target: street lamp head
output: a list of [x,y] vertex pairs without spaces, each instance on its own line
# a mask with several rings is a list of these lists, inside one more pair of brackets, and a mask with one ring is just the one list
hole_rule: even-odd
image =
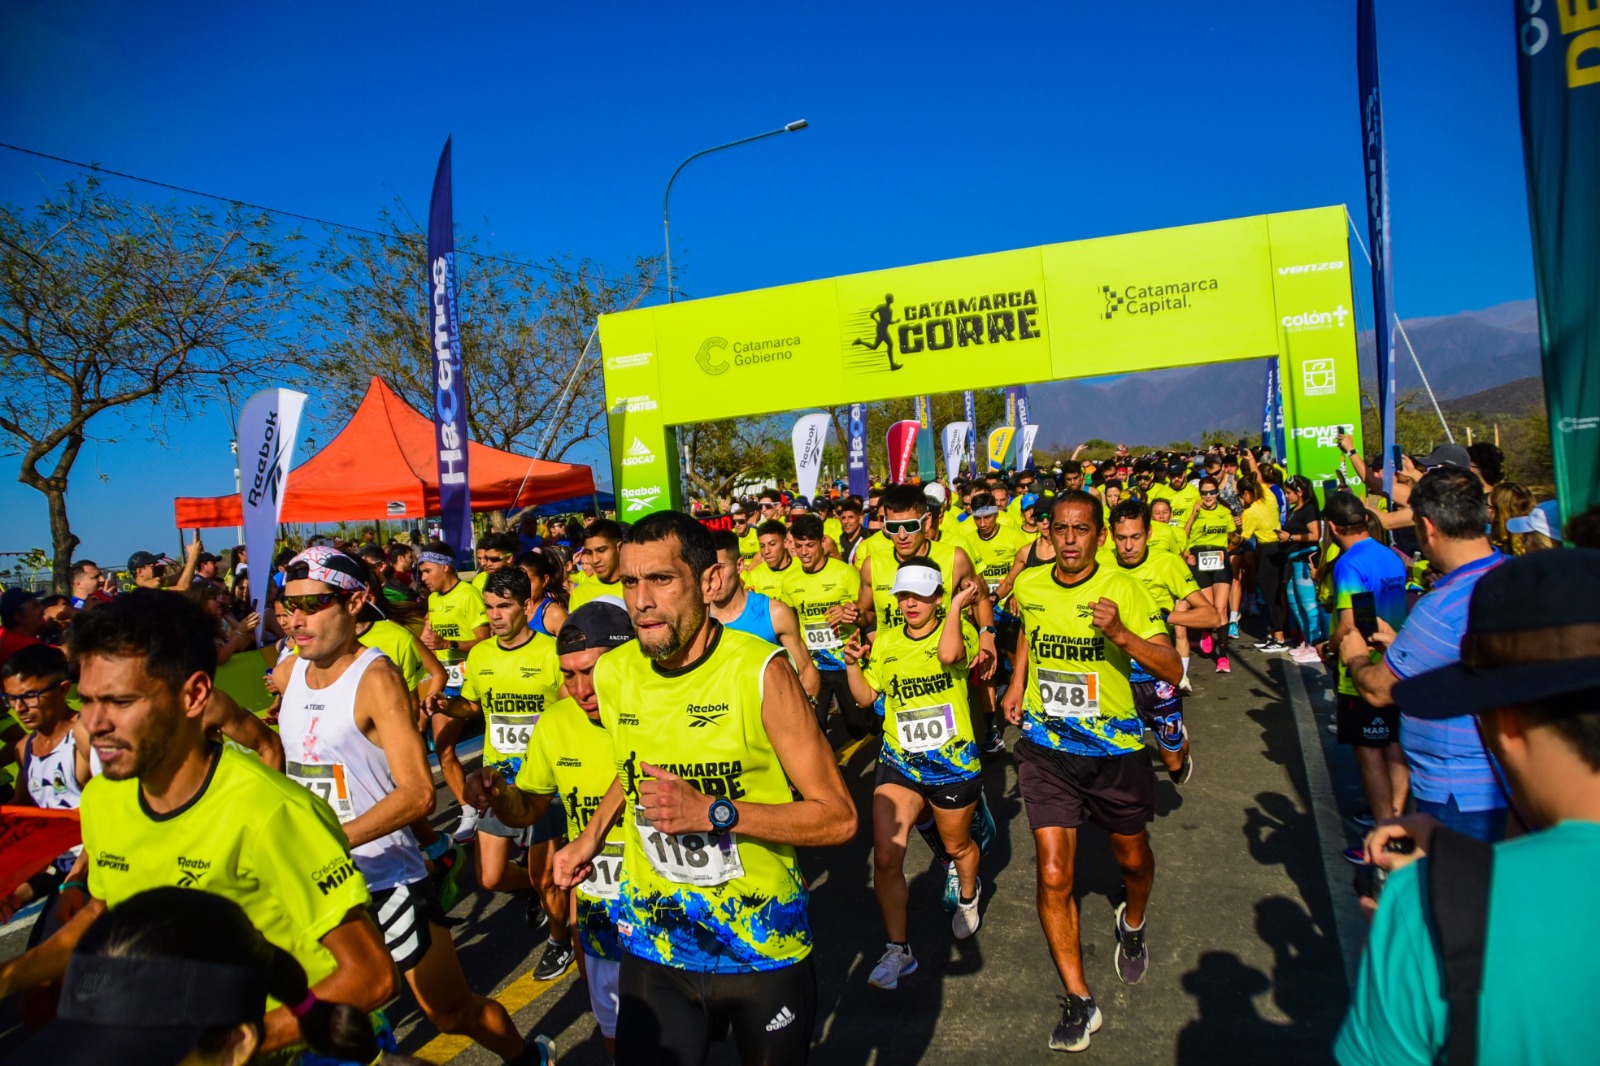
[[786,124],[784,130],[788,132],[794,132],[806,128],[809,122],[805,119],[799,119]]

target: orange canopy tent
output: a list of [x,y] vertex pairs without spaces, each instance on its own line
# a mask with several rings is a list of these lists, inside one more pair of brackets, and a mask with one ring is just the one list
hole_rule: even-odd
[[[329,444],[289,473],[281,518],[283,522],[312,523],[384,518],[415,518],[440,514],[434,423],[410,406],[376,376],[350,421]],[[469,442],[470,495],[473,511],[503,510],[594,494],[592,471],[586,466],[538,460]],[[182,529],[231,527],[243,522],[239,494],[175,500],[176,525]]]

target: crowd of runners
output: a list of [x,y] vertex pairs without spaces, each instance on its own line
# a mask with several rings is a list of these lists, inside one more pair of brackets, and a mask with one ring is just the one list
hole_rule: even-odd
[[[907,852],[914,831],[944,870],[943,906],[956,941],[982,935],[984,856],[1001,833],[983,790],[985,761],[1013,761],[1037,860],[1036,907],[1064,1006],[1018,1042],[1083,1052],[1103,1022],[1093,985],[1147,976],[1158,773],[1180,791],[1205,782],[1207,752],[1192,750],[1183,707],[1199,671],[1226,676],[1243,637],[1335,693],[1337,740],[1354,748],[1365,809],[1349,811],[1349,859],[1377,924],[1336,1054],[1345,1063],[1431,1062],[1462,1028],[1459,991],[1437,977],[1406,984],[1433,946],[1413,859],[1469,842],[1532,834],[1522,851],[1499,853],[1492,875],[1520,885],[1540,865],[1558,881],[1595,866],[1600,805],[1600,559],[1592,514],[1558,530],[1551,508],[1502,478],[1497,453],[1447,445],[1396,470],[1394,492],[1345,437],[1339,474],[1316,485],[1247,445],[1105,459],[809,500],[778,488],[726,502],[714,521],[663,511],[626,526],[606,516],[483,535],[470,579],[451,544],[315,540],[251,574],[242,552],[219,561],[194,542],[182,563],[141,551],[128,560],[129,589],[80,560],[70,594],[48,603],[21,589],[0,594],[0,679],[17,728],[6,746],[18,805],[80,810],[83,841],[4,900],[2,915],[34,914],[28,951],[0,967],[0,992],[55,1020],[21,1052],[34,1061],[404,1063],[383,1010],[404,983],[438,1031],[468,1037],[507,1063],[550,1062],[554,1048],[476,986],[456,955],[447,913],[467,890],[518,896],[541,982],[580,968],[597,1028],[617,1063],[699,1064],[722,1038],[748,1063],[803,1063],[816,1035],[817,991],[805,850],[837,847],[870,825],[872,877],[885,943],[866,983],[892,994],[945,939],[908,911]],[[1075,878],[1080,827],[1104,829],[1122,881],[1110,968],[1081,952]],[[1597,1023],[1530,1035],[1522,1020],[1485,1012],[1477,1037],[1487,1061],[1565,1061]],[[876,746],[870,810],[858,810],[834,754],[849,743]],[[1484,979],[1485,993],[1579,1002],[1585,987],[1512,989],[1535,964],[1512,959]],[[264,647],[247,607],[251,579],[270,584]],[[438,833],[430,753],[456,806]],[[229,691],[226,664],[244,656],[258,689]],[[482,759],[469,773],[456,748],[481,729]],[[1490,951],[1508,920],[1489,902]]]

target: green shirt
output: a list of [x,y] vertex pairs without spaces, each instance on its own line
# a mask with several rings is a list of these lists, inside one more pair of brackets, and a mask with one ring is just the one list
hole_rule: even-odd
[[[1478,1061],[1485,1064],[1510,1063],[1545,1064],[1594,1062],[1600,1045],[1600,1013],[1593,1008],[1594,987],[1600,976],[1600,911],[1587,905],[1600,878],[1600,823],[1568,821],[1546,830],[1496,845],[1479,1014]],[[1441,969],[1429,923],[1424,859],[1390,875],[1367,941],[1349,1011],[1334,1046],[1335,1058],[1345,1066],[1430,1066],[1447,1041],[1448,1019]]]

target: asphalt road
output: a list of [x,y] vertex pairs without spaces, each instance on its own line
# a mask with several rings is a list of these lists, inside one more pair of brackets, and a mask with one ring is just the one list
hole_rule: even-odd
[[[1314,1063],[1330,1061],[1329,1048],[1347,1002],[1347,974],[1361,935],[1345,866],[1337,855],[1349,831],[1336,812],[1353,809],[1354,765],[1325,732],[1330,706],[1305,694],[1314,672],[1246,650],[1234,654],[1232,675],[1215,675],[1210,662],[1195,659],[1186,713],[1197,770],[1181,790],[1158,775],[1158,816],[1151,829],[1158,872],[1147,927],[1152,966],[1142,985],[1122,986],[1112,968],[1112,910],[1121,882],[1102,833],[1085,829],[1079,853],[1078,884],[1087,972],[1105,1021],[1084,1058],[1105,1063]],[[1039,930],[1034,901],[1035,859],[1011,757],[986,755],[984,784],[1002,833],[983,863],[983,927],[971,941],[956,943],[937,901],[943,880],[915,835],[907,858],[912,944],[921,968],[890,993],[866,984],[885,940],[871,886],[870,826],[867,819],[851,844],[801,856],[814,886],[812,909],[820,992],[814,1061],[841,1066],[878,1064],[1060,1061],[1046,1043],[1059,1016],[1062,991]],[[525,927],[521,900],[474,892],[454,909],[456,945],[472,983],[506,1001],[522,1031],[551,1035],[563,1062],[599,1066],[607,1061],[575,971],[548,985],[531,980],[540,941]],[[437,1034],[407,997],[390,1009],[405,1050],[435,1062],[474,1066],[498,1061],[485,1050]],[[860,811],[869,811],[875,742],[849,752],[843,769]],[[731,1043],[714,1051],[712,1062],[736,1062]],[[441,806],[439,825],[453,824],[453,815]]]

